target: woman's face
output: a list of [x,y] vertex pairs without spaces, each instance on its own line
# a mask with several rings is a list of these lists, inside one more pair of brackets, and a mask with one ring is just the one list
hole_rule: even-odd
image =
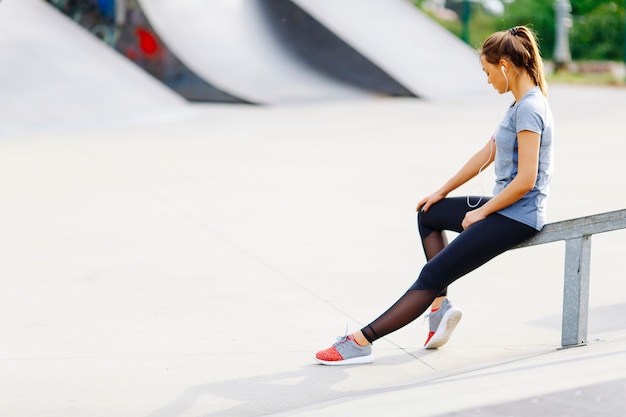
[[484,56],[481,56],[481,63],[484,71],[487,76],[488,83],[492,85],[498,92],[500,94],[506,93],[508,90],[508,82],[502,70],[501,66],[494,64],[489,63]]

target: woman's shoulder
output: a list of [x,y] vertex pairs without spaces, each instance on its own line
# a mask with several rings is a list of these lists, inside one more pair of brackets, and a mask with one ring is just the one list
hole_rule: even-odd
[[547,99],[543,94],[539,88],[540,87],[535,87],[528,92],[517,104],[518,110],[531,111],[538,111],[545,112],[546,108],[550,108]]

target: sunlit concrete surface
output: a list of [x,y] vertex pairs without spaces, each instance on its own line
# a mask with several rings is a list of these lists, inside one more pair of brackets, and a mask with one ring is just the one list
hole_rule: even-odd
[[[345,413],[367,416],[509,415],[514,416],[561,415],[614,416],[626,410],[623,392],[626,377],[625,270],[626,233],[620,231],[592,237],[589,346],[563,350],[559,348],[564,246],[559,243],[508,252],[450,287],[450,297],[465,313],[450,343],[435,352],[421,349],[428,330],[422,319],[375,343],[376,362],[368,366],[324,367],[313,362],[313,353],[334,343],[335,338],[374,319],[410,286],[424,262],[414,222],[416,201],[442,184],[491,134],[511,99],[494,95],[490,98],[429,103],[413,99],[375,99],[270,107],[211,105],[192,106],[196,116],[185,120],[14,135],[0,139],[0,409],[3,415],[25,417],[322,416]],[[556,170],[550,208],[551,221],[625,208],[623,166],[626,96],[623,89],[553,85],[551,101],[557,124]],[[491,173],[486,173],[458,193],[491,193]],[[559,412],[543,412],[541,407],[556,404]]]

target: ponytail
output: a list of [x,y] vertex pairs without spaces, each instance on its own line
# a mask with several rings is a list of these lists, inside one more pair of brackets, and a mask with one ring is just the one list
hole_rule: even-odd
[[508,30],[497,32],[488,37],[483,44],[481,50],[481,55],[490,63],[497,65],[502,58],[508,59],[517,67],[525,70],[546,97],[548,96],[547,85],[544,73],[543,62],[536,37],[533,31],[525,26],[517,26]]

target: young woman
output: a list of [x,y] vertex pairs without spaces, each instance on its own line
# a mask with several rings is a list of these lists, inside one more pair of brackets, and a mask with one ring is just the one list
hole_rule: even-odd
[[[433,307],[442,300],[448,285],[495,257],[536,234],[545,225],[548,187],[552,175],[553,155],[553,119],[547,100],[547,85],[544,77],[543,64],[534,33],[527,27],[520,26],[492,34],[482,45],[480,60],[488,82],[501,94],[510,92],[515,99],[493,136],[456,174],[439,189],[419,202],[417,206],[419,230],[428,260],[416,281],[400,299],[378,318],[358,331],[340,338],[333,346],[316,354],[316,360],[325,365],[340,365],[370,363],[374,360],[371,343],[405,326],[420,316],[438,298]],[[492,197],[447,197],[449,193],[474,177],[487,166],[494,162],[496,179]],[[458,236],[448,244],[444,230],[459,232]]]

